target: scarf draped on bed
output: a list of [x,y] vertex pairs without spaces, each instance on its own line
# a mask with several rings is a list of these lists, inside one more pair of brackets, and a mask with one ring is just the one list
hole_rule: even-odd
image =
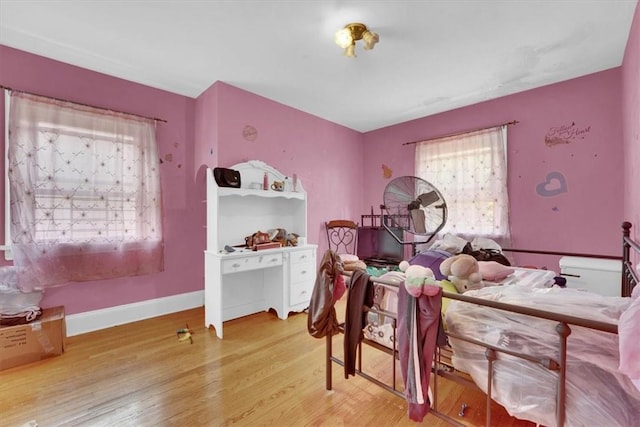
[[358,346],[364,338],[363,329],[366,323],[367,313],[373,304],[374,296],[374,292],[373,287],[369,281],[369,274],[362,270],[355,270],[350,281],[345,317],[344,334],[344,367],[346,380],[351,375],[355,375],[356,369],[356,351]]
[[400,364],[405,386],[405,395],[408,405],[408,415],[411,420],[421,422],[430,409],[430,403],[428,395],[430,376],[433,357],[437,344],[442,344],[445,337],[441,322],[442,289],[434,296],[421,295],[417,299],[408,294],[404,286],[400,286],[398,294],[398,348],[400,360]]
[[345,291],[344,284],[342,277],[342,266],[339,256],[331,250],[327,250],[324,255],[317,275],[310,301],[310,305],[308,310],[307,327],[309,334],[316,338],[320,338],[330,335],[335,335],[338,331],[338,323],[334,304],[336,300],[340,298]]

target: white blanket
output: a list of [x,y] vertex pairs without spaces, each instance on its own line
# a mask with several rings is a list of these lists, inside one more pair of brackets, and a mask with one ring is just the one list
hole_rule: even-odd
[[[574,326],[568,340],[566,426],[573,426],[626,426],[635,425],[640,417],[640,394],[629,378],[618,370],[619,356],[617,335]],[[556,329],[556,322],[452,300],[446,313],[448,331],[497,346],[542,358],[558,359],[559,338]],[[498,360],[494,362],[493,397],[513,416],[547,426],[555,426],[557,380],[558,374],[540,365],[499,352]],[[630,298],[604,297],[590,292],[555,287],[549,288],[537,288],[515,285],[507,286],[489,287],[465,293],[465,295],[616,324],[620,316],[630,304]],[[478,386],[487,392],[487,362],[484,348],[454,338],[450,339],[454,354],[453,361],[456,368],[470,374]]]

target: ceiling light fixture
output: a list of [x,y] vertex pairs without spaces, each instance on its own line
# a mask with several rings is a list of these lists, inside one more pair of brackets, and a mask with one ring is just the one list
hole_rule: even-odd
[[367,29],[366,25],[359,23],[351,23],[346,25],[343,29],[338,30],[335,34],[335,41],[337,45],[344,49],[344,54],[348,57],[356,57],[355,50],[355,43],[359,40],[364,40],[364,50],[370,50],[374,48],[375,44],[379,42],[379,35]]

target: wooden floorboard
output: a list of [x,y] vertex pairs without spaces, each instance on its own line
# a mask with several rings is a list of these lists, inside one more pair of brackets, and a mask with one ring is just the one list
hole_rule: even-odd
[[[407,418],[405,401],[359,377],[344,380],[343,367],[333,364],[333,390],[325,391],[325,339],[313,339],[306,331],[307,314],[303,313],[292,314],[287,320],[281,320],[272,312],[259,313],[224,323],[224,340],[217,339],[214,329],[204,329],[203,307],[67,338],[65,353],[61,356],[0,372],[0,426],[17,427],[33,419],[41,426],[297,426],[408,426],[416,424]],[[441,379],[440,409],[467,426],[484,426],[484,394]],[[383,377],[391,372],[389,357],[376,350],[366,350],[367,367]],[[529,426],[533,424],[509,417],[499,405],[493,404],[495,426]],[[178,341],[176,331],[188,324],[194,331],[193,344]],[[449,425],[444,421],[429,414],[423,424],[436,427]],[[342,335],[333,338],[335,353],[342,354]],[[457,415],[462,402],[469,405],[463,418]]]

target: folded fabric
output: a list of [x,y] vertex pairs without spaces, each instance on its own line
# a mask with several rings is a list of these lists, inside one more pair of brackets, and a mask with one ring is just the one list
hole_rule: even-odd
[[365,262],[361,261],[357,261],[353,262],[350,262],[346,263],[345,262],[343,266],[345,271],[366,270],[367,266]]
[[345,264],[359,261],[359,257],[358,256],[353,254],[349,254],[343,253],[344,254],[339,254],[340,260]]
[[493,282],[498,282],[504,279],[510,275],[514,273],[514,269],[506,266],[495,261],[478,261],[479,271],[481,275],[483,280],[487,280]]

